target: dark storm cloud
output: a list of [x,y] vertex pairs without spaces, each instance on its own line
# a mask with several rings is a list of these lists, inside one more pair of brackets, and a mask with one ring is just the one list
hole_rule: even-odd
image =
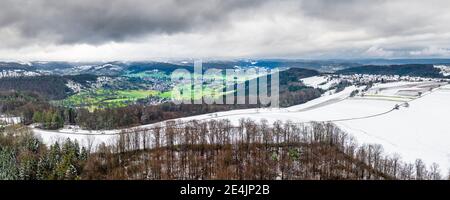
[[11,29],[16,31],[24,38],[31,38],[47,40],[58,43],[91,43],[96,44],[111,41],[122,41],[127,39],[139,37],[143,35],[155,33],[165,33],[169,34],[208,28],[215,26],[226,24],[230,15],[239,10],[257,7],[265,2],[260,0],[225,0],[221,1],[215,0],[142,0],[38,0],[1,0],[0,5],[0,29]]
[[229,58],[250,57],[334,57],[338,58],[361,57],[450,56],[450,16],[448,12],[450,5],[449,0],[261,0],[0,0],[0,59],[61,60],[105,60],[128,59],[143,60],[153,57],[158,58],[225,57]]

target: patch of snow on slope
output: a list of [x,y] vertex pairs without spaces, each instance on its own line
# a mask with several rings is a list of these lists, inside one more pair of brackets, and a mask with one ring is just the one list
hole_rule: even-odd
[[434,65],[434,67],[439,69],[441,70],[440,73],[444,76],[450,76],[450,66],[444,65]]
[[306,86],[315,87],[313,88],[318,88],[322,89],[327,90],[335,84],[336,84],[340,81],[337,79],[331,79],[331,77],[325,76],[312,76],[314,77],[310,77],[302,79],[301,80]]
[[[387,152],[400,154],[405,161],[413,162],[417,159],[423,159],[428,166],[435,162],[439,164],[443,173],[450,169],[450,129],[448,126],[448,113],[450,113],[450,91],[438,90],[428,95],[410,102],[409,108],[403,108],[397,111],[384,115],[378,117],[340,122],[335,123],[340,127],[358,139],[359,142],[366,143],[374,143],[381,144]],[[366,106],[370,105],[369,101]]]
[[[76,132],[68,131],[61,132],[59,131],[50,131],[37,129],[33,129],[34,134],[43,142],[46,144],[52,144],[56,142],[60,142],[60,143],[66,140],[67,139],[75,140],[79,142],[81,146],[87,147],[92,146],[93,148],[103,143],[107,144],[105,145],[110,145],[114,144],[118,137],[115,135],[97,135],[81,134]],[[94,132],[92,133],[96,133],[98,132]]]
[[94,67],[90,65],[84,65],[82,66],[78,66],[74,67],[75,69],[83,71],[89,70]]
[[331,93],[327,92],[324,94],[319,98],[314,99],[303,104],[293,106],[286,108],[286,110],[291,111],[296,111],[308,109],[311,109],[318,106],[328,104],[339,101],[343,100],[349,97],[352,92],[358,88],[354,86],[351,86],[346,88],[342,91],[337,93]]
[[10,117],[1,115],[0,118],[0,122],[3,122],[7,124],[18,124],[22,122],[20,121],[22,121],[20,117]]
[[82,86],[82,85],[71,80],[68,80],[66,86],[74,92],[77,93],[81,92]]

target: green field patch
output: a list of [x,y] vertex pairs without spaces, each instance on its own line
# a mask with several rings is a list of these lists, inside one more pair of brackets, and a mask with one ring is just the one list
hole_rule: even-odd
[[121,98],[134,99],[141,99],[146,98],[148,97],[157,95],[159,93],[158,91],[150,90],[120,90],[118,91],[117,92],[118,96],[123,97]]
[[172,97],[172,91],[165,91],[167,92],[162,92],[157,95],[161,98],[167,99],[171,99]]
[[116,90],[96,89],[98,90],[86,91],[82,92],[69,97],[67,99],[63,100],[62,104],[67,107],[83,107],[92,110],[104,108],[110,108],[123,107],[133,103],[141,99],[145,99],[152,96],[157,96],[159,93],[159,91],[147,90]]
[[[189,85],[185,85],[187,86],[180,86],[173,88],[173,90],[169,92],[164,93],[164,95],[169,97],[170,98],[174,98],[177,100],[197,100],[201,99],[205,97],[219,98],[228,93],[223,92],[224,87],[222,86],[210,87],[212,86],[204,86],[201,88],[193,88]],[[174,93],[174,95],[171,94]]]

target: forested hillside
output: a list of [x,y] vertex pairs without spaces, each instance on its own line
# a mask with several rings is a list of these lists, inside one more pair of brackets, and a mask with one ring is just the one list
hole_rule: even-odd
[[48,75],[42,76],[18,77],[10,77],[0,78],[0,92],[5,91],[12,91],[25,92],[37,94],[44,98],[48,100],[59,100],[65,98],[73,92],[66,85],[69,80],[84,85],[97,81],[97,76],[93,75],[85,74],[75,75],[59,76],[55,75],[47,76]]
[[359,146],[354,139],[331,124],[317,123],[310,124],[276,123],[270,125],[263,121],[259,123],[243,119],[238,126],[232,126],[228,121],[192,122],[178,124],[174,122],[168,122],[163,126],[149,129],[133,130],[121,133],[117,141],[95,147],[88,144],[88,148],[80,148],[77,142],[65,141],[48,147],[35,138],[26,127],[14,126],[0,131],[0,163],[2,167],[0,179],[36,179],[40,180],[53,179],[123,179],[170,180],[177,179],[200,180],[221,179],[234,180],[270,180],[279,179],[302,180],[337,180],[341,179],[362,180],[373,179],[377,180],[394,179],[419,180],[428,179],[441,179],[437,165],[427,166],[420,160],[412,164],[402,162],[399,157],[386,155],[380,145],[367,145]]
[[74,180],[79,179],[86,161],[88,157],[88,153],[85,148],[79,146],[78,142],[73,142],[69,140],[47,146],[37,139],[30,130],[25,127],[17,126],[0,129],[0,180]]
[[405,65],[372,65],[356,67],[340,70],[335,73],[340,74],[362,74],[385,75],[389,75],[410,76],[426,77],[435,78],[440,78],[444,76],[440,73],[440,69],[435,68],[434,65],[428,64],[407,64]]
[[4,78],[0,78],[0,91],[8,91],[12,90],[24,92],[32,92],[40,94],[50,99],[62,99],[66,97],[70,90],[66,85],[66,81],[63,77],[57,76],[37,76],[33,77],[26,77]]
[[405,163],[395,156],[386,155],[381,145],[358,145],[354,139],[333,125],[324,123],[300,124],[275,122],[274,124],[244,120],[237,126],[233,126],[226,121],[192,122],[180,124],[169,122],[165,126],[144,130],[136,130],[122,133],[120,138],[113,147],[102,147],[87,163],[85,178],[94,179],[222,179],[256,180],[293,179],[323,180],[328,179],[336,180],[341,179],[363,180],[370,179],[405,179],[409,180],[436,179],[442,179],[439,173],[438,166],[434,165],[428,167],[419,159],[413,164]]

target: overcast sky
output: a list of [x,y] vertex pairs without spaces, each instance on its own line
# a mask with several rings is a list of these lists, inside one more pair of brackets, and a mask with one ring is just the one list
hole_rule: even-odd
[[256,58],[302,58],[311,59],[334,58],[425,58],[450,56],[450,0],[284,0],[118,0],[0,0],[0,60],[56,60],[79,61],[144,60],[193,58],[209,59]]

